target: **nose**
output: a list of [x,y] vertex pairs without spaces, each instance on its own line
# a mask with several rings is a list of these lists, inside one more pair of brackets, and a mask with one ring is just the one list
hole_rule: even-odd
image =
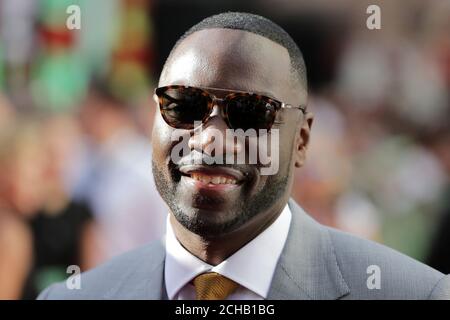
[[235,139],[229,134],[227,138],[227,129],[231,129],[227,125],[225,119],[224,119],[218,106],[214,106],[212,111],[207,121],[194,131],[194,135],[190,137],[188,145],[191,150],[196,150],[212,157],[218,157],[239,154],[244,148],[244,147],[239,139]]

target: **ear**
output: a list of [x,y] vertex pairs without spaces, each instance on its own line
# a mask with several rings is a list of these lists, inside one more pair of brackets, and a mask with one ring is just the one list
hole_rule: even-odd
[[296,137],[296,141],[294,153],[294,163],[296,168],[302,167],[304,164],[306,156],[306,151],[309,144],[311,128],[313,122],[314,116],[311,112],[307,112],[304,116],[304,118],[301,123],[301,125],[297,132]]
[[157,95],[155,94],[153,94],[153,99],[157,106],[158,104],[159,106],[159,99]]

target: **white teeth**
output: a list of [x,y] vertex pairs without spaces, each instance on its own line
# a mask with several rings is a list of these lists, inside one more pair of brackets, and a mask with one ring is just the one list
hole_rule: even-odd
[[192,179],[199,181],[206,184],[210,183],[213,184],[237,184],[237,181],[234,179],[222,176],[212,176],[196,173],[192,173],[191,176]]

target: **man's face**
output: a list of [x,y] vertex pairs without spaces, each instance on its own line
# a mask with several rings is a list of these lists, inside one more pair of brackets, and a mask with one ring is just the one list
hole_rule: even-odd
[[[272,161],[277,161],[278,171],[271,175],[261,175],[262,163],[226,164],[203,165],[190,172],[183,165],[176,164],[171,157],[172,150],[180,141],[171,141],[174,129],[164,121],[159,111],[155,117],[152,140],[153,148],[153,171],[157,188],[177,220],[188,230],[206,237],[218,236],[238,230],[257,220],[262,224],[281,211],[289,196],[292,184],[293,168],[300,165],[304,151],[300,146],[306,143],[310,131],[301,133],[302,124],[306,122],[303,113],[299,110],[279,110],[273,129],[279,129],[279,141],[276,142],[278,153],[277,157],[271,157]],[[287,49],[270,40],[255,34],[239,30],[221,29],[208,29],[192,33],[176,48],[161,75],[159,86],[180,85],[207,88],[217,88],[262,93],[283,102],[298,106],[305,103],[306,98],[303,91],[296,86],[292,85],[290,73],[290,60]],[[215,106],[209,119],[202,125],[200,134],[194,134],[194,130],[182,130],[189,138],[189,157],[206,157],[210,155],[207,147],[213,140],[212,136],[220,130],[226,142],[225,133],[228,128],[218,106]],[[234,141],[231,147],[228,143],[221,152],[225,155],[232,153],[249,152],[251,144],[257,144],[261,138],[251,137],[244,142]],[[236,183],[228,183],[213,185],[204,182],[219,177],[234,179]],[[227,93],[212,92],[221,99]],[[269,132],[267,138],[268,142],[275,135]],[[203,180],[197,180],[200,174]]]

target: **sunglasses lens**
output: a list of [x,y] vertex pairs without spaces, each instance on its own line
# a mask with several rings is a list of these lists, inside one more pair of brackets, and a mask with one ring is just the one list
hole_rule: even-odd
[[172,88],[168,87],[163,93],[159,94],[160,108],[162,115],[167,124],[175,128],[190,129],[194,128],[194,121],[202,121],[208,113],[208,107],[210,100],[208,96],[204,95],[202,91],[194,88],[188,88],[182,87]]
[[277,109],[275,102],[271,101],[267,98],[255,95],[244,95],[231,98],[227,101],[227,112],[230,125],[235,129],[239,128],[245,131],[249,129],[256,129],[254,130],[264,129],[269,130],[274,122]]

